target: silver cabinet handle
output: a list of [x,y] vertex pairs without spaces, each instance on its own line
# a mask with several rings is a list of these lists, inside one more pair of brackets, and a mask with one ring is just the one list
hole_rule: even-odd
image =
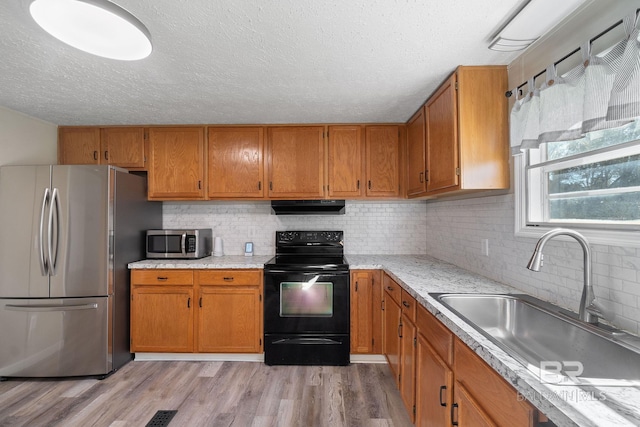
[[47,258],[45,253],[44,236],[44,221],[46,206],[48,205],[50,192],[49,188],[46,188],[43,195],[41,210],[40,214],[39,231],[38,241],[39,249],[39,261],[41,270],[41,274],[44,276],[48,274],[49,268]]
[[98,309],[98,303],[89,303],[91,304],[69,305],[65,305],[47,304],[32,306],[34,305],[27,305],[9,304],[5,305],[5,309],[11,311],[38,312],[72,311],[77,310],[83,310]]
[[[51,275],[56,275],[56,269],[60,232],[60,219],[59,221],[60,208],[59,193],[57,188],[54,187],[51,198],[51,205],[49,213],[49,225],[47,238],[48,244],[49,269]],[[53,239],[54,231],[54,210],[55,212],[55,253],[54,250]]]

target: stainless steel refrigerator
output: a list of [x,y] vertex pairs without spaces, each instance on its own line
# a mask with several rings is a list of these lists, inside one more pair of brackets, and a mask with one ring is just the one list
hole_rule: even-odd
[[131,360],[129,332],[129,278],[127,263],[144,258],[144,230],[162,227],[161,203],[146,201],[146,182],[144,178],[110,166],[68,166],[49,165],[45,166],[0,166],[0,377],[105,376]]

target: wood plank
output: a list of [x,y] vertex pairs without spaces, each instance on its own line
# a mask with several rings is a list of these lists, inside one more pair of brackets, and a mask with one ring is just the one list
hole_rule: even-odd
[[253,362],[131,362],[103,381],[88,379],[47,380],[11,380],[0,383],[0,419],[4,425],[19,426],[50,426],[83,425],[114,427],[129,425],[145,425],[158,410],[178,410],[172,423],[178,425],[264,426],[411,426],[389,368],[380,364],[355,364],[345,367],[309,366],[269,366]]

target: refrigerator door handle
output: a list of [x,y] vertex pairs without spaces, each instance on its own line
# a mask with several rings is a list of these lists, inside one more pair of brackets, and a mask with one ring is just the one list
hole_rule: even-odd
[[49,266],[46,254],[45,255],[44,234],[44,224],[45,212],[46,208],[49,203],[50,188],[45,188],[42,201],[40,216],[39,226],[38,245],[39,253],[38,255],[41,273],[44,276],[48,275],[49,270]]
[[[49,223],[47,240],[48,244],[49,267],[50,275],[55,276],[57,263],[59,241],[60,237],[60,206],[59,193],[57,188],[54,187],[51,198],[51,205],[49,213]],[[55,232],[55,253],[54,250],[54,230]],[[54,227],[54,211],[55,213],[55,230]]]
[[98,309],[98,303],[88,303],[90,304],[68,305],[49,304],[37,305],[30,305],[8,304],[5,305],[5,309],[11,311],[36,312],[43,312],[66,311],[83,310],[87,310]]

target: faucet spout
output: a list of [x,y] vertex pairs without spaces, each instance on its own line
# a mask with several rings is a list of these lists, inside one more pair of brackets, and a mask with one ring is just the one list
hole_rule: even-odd
[[579,308],[579,319],[589,323],[597,323],[599,317],[603,317],[601,308],[595,300],[595,296],[592,283],[592,272],[591,251],[587,239],[580,233],[570,229],[560,228],[556,228],[544,234],[537,243],[532,256],[527,266],[527,268],[533,271],[540,271],[542,264],[542,251],[547,242],[556,237],[562,235],[568,236],[574,238],[581,246],[583,250],[584,272],[583,290]]

